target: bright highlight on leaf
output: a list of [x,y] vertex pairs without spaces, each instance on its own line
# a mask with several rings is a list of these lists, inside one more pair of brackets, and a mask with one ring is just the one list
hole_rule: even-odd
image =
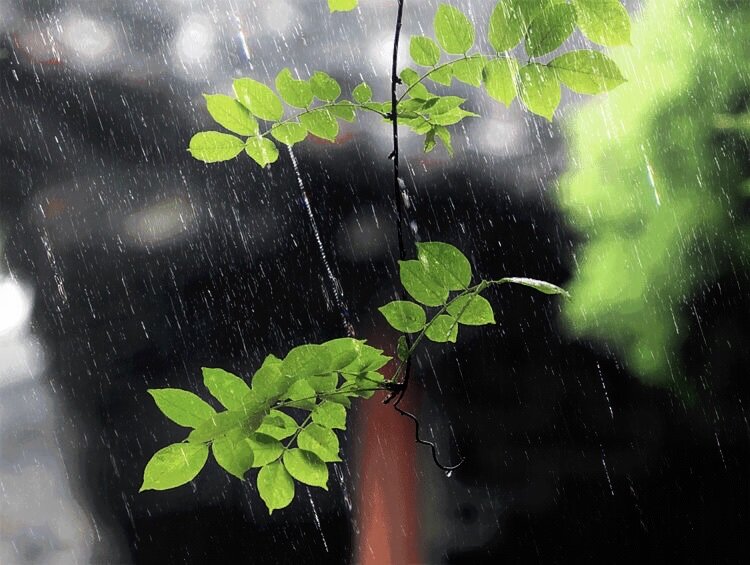
[[502,282],[517,284],[529,287],[548,295],[563,295],[569,298],[570,296],[568,292],[560,287],[548,282],[524,277],[509,277],[502,279]]

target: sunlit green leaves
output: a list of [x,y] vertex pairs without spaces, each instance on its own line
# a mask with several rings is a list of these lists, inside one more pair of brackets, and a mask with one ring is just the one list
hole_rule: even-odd
[[212,118],[220,125],[232,132],[241,135],[256,135],[260,129],[257,121],[249,111],[235,99],[221,94],[209,95],[203,94],[206,101],[207,109]]
[[554,72],[557,78],[572,91],[584,94],[597,94],[608,91],[622,84],[625,80],[616,64],[608,57],[601,52],[590,50],[579,50],[563,54],[551,61],[548,65]]
[[426,315],[424,309],[420,306],[412,302],[406,301],[394,301],[379,308],[379,310],[393,328],[401,332],[412,333],[420,331],[424,326],[426,322]]
[[483,297],[477,294],[467,294],[469,295],[459,296],[448,305],[447,310],[452,317],[462,324],[476,326],[495,323],[493,311],[489,302]]
[[198,133],[193,136],[190,141],[188,150],[195,159],[208,163],[219,162],[229,160],[237,156],[244,148],[244,141],[232,135],[219,132],[208,131]]
[[257,479],[257,486],[259,494],[265,503],[268,509],[270,515],[274,510],[284,508],[290,504],[294,498],[295,490],[294,482],[291,476],[281,461],[276,461],[260,469]]
[[544,65],[533,63],[521,68],[519,72],[520,79],[519,90],[519,97],[529,111],[542,116],[551,121],[555,111],[559,105],[561,98],[561,90],[559,81],[554,71]]
[[298,108],[305,108],[311,104],[313,100],[313,94],[311,86],[309,82],[302,80],[295,79],[288,68],[284,68],[278,74],[275,79],[276,90],[284,101],[291,106]]
[[578,16],[578,25],[585,36],[593,42],[607,46],[616,46],[630,44],[631,21],[626,10],[619,0],[573,0]]
[[309,132],[318,137],[334,142],[339,131],[339,126],[336,118],[328,108],[319,108],[300,115],[299,119],[302,124]]
[[440,58],[440,50],[433,40],[424,36],[413,36],[410,41],[410,56],[415,63],[422,66],[429,67],[436,65]]
[[501,58],[489,61],[485,66],[483,78],[485,87],[489,96],[509,106],[516,96],[517,92],[515,81],[518,69],[518,65],[515,59],[507,58]]
[[502,0],[497,2],[490,16],[489,24],[488,37],[491,46],[498,52],[508,51],[518,45],[526,32],[530,22],[543,10],[561,0]]
[[244,106],[256,116],[264,120],[273,121],[280,120],[283,115],[283,107],[280,100],[272,90],[264,84],[249,78],[240,78],[233,81],[233,87],[238,100]]
[[286,122],[275,124],[271,129],[271,135],[280,142],[285,144],[291,146],[304,140],[307,136],[307,129],[298,122]]
[[203,367],[202,372],[204,384],[212,395],[224,406],[228,409],[241,409],[243,405],[242,399],[250,392],[250,387],[240,378],[220,368],[211,368]]
[[178,443],[170,445],[157,451],[145,467],[143,483],[139,491],[152,490],[165,490],[180,486],[190,481],[198,474],[205,464],[208,456],[208,446],[201,444]]
[[552,295],[563,295],[569,298],[569,293],[560,287],[548,282],[524,277],[507,277],[502,279],[502,282],[523,285],[534,289],[545,294]]
[[261,435],[269,436],[277,440],[281,440],[290,437],[297,431],[298,427],[297,422],[290,416],[279,410],[271,410],[269,414],[265,417],[257,431],[257,434]]
[[356,8],[358,4],[358,0],[328,0],[328,4],[330,12],[334,12],[341,11],[343,12],[350,11]]
[[170,388],[163,389],[150,389],[147,391],[154,399],[158,407],[166,417],[181,426],[194,428],[198,426],[215,414],[215,410],[208,404],[196,395],[186,390]]
[[341,461],[339,454],[339,442],[335,433],[330,429],[319,424],[313,423],[304,428],[297,437],[297,445],[301,448],[316,454],[323,462],[336,462]]
[[296,448],[284,452],[283,459],[284,466],[292,477],[302,483],[312,486],[316,486],[327,490],[328,470],[326,463],[321,460],[315,453],[301,449]]
[[475,36],[474,26],[462,12],[456,8],[447,4],[441,4],[436,13],[434,19],[434,30],[437,41],[444,50],[450,54],[462,54],[469,50],[474,44]]

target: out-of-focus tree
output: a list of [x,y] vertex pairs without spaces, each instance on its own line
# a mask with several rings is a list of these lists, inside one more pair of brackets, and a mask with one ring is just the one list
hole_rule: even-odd
[[682,387],[686,378],[680,362],[680,350],[691,331],[697,332],[701,323],[692,305],[713,285],[730,280],[730,293],[742,287],[749,271],[750,229],[747,212],[750,201],[750,2],[735,0],[653,0],[647,3],[633,30],[632,48],[612,55],[629,77],[629,83],[581,112],[572,125],[571,169],[561,182],[558,199],[572,226],[585,237],[575,261],[575,277],[569,287],[574,300],[565,306],[564,317],[574,334],[605,342],[616,347],[633,372],[646,382]]

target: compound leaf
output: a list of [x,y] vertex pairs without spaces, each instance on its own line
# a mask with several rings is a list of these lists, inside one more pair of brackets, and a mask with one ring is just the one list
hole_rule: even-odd
[[263,167],[278,160],[279,152],[275,144],[269,138],[258,136],[256,137],[251,137],[246,140],[245,149],[246,153],[259,165]]
[[364,104],[371,101],[372,97],[372,90],[367,84],[363,82],[355,87],[352,93],[353,98],[357,103]]
[[299,116],[300,122],[306,127],[309,132],[318,137],[334,142],[339,131],[339,125],[333,113],[328,108],[317,108]]
[[619,0],[575,0],[574,4],[578,15],[578,25],[585,36],[593,42],[610,47],[629,44],[631,31],[630,19],[626,10]]
[[308,131],[304,126],[297,122],[285,122],[275,124],[271,129],[271,135],[280,142],[290,146],[303,141],[307,136]]
[[249,436],[247,440],[253,452],[253,460],[252,467],[262,467],[274,461],[280,457],[284,449],[282,443],[274,437],[262,433],[256,432]]
[[312,413],[312,419],[314,423],[333,429],[346,429],[346,411],[345,407],[339,404],[325,401],[315,407]]
[[498,101],[504,103],[506,107],[510,105],[517,93],[515,78],[518,68],[517,62],[513,59],[507,58],[500,58],[488,62],[485,66],[483,75],[485,87],[489,96]]
[[312,94],[319,99],[323,101],[332,102],[336,100],[341,94],[341,89],[339,83],[332,77],[326,73],[321,71],[316,71],[309,81],[312,88]]

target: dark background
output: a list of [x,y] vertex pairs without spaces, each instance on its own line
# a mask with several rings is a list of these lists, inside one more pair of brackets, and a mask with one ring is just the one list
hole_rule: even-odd
[[[249,376],[269,351],[280,355],[299,342],[332,338],[343,333],[288,154],[264,171],[246,158],[208,167],[191,159],[184,149],[191,134],[209,125],[199,93],[225,91],[232,77],[246,75],[265,81],[292,60],[328,71],[349,88],[359,81],[358,62],[386,50],[393,5],[375,2],[357,15],[328,16],[322,3],[283,2],[277,10],[215,2],[207,8],[170,2],[96,4],[54,1],[11,3],[3,23],[0,66],[0,220],[8,269],[36,295],[31,328],[45,346],[47,367],[39,381],[57,406],[54,427],[74,496],[97,532],[88,542],[91,562],[169,562],[337,563],[350,561],[359,531],[350,502],[361,475],[345,462],[329,492],[300,496],[291,508],[268,516],[250,480],[242,484],[209,464],[193,484],[171,492],[137,494],[145,463],[156,449],[181,437],[152,404],[146,388],[179,386],[200,392],[200,366],[219,366]],[[566,338],[558,326],[559,301],[518,287],[491,291],[497,326],[463,330],[457,346],[428,347],[415,367],[419,414],[446,459],[467,461],[450,479],[434,468],[428,453],[419,450],[415,472],[421,494],[419,547],[424,561],[451,563],[745,563],[750,557],[747,536],[750,514],[747,365],[738,351],[716,358],[713,346],[726,331],[747,333],[748,296],[727,285],[695,302],[704,336],[693,332],[682,347],[683,363],[694,368],[710,363],[723,385],[702,387],[690,402],[670,390],[643,385],[605,348]],[[483,122],[456,132],[457,156],[422,155],[417,139],[404,140],[415,239],[449,241],[462,249],[482,276],[524,275],[563,284],[571,274],[577,242],[548,194],[566,159],[559,129],[514,109],[506,111],[473,94]],[[375,311],[396,293],[396,253],[387,128],[375,120],[365,119],[344,131],[337,145],[309,140],[295,149],[321,234],[360,336],[381,342],[390,338]],[[380,96],[385,96],[387,56],[362,71]],[[20,564],[55,552],[36,538],[25,536],[36,549],[14,554]],[[407,19],[407,35],[434,11],[433,3],[421,3]],[[345,454],[362,450],[355,425],[345,434]],[[11,473],[13,453],[5,448],[2,467]],[[22,524],[0,534],[11,540]],[[490,5],[474,2],[477,15]],[[349,37],[360,43],[348,52]]]

